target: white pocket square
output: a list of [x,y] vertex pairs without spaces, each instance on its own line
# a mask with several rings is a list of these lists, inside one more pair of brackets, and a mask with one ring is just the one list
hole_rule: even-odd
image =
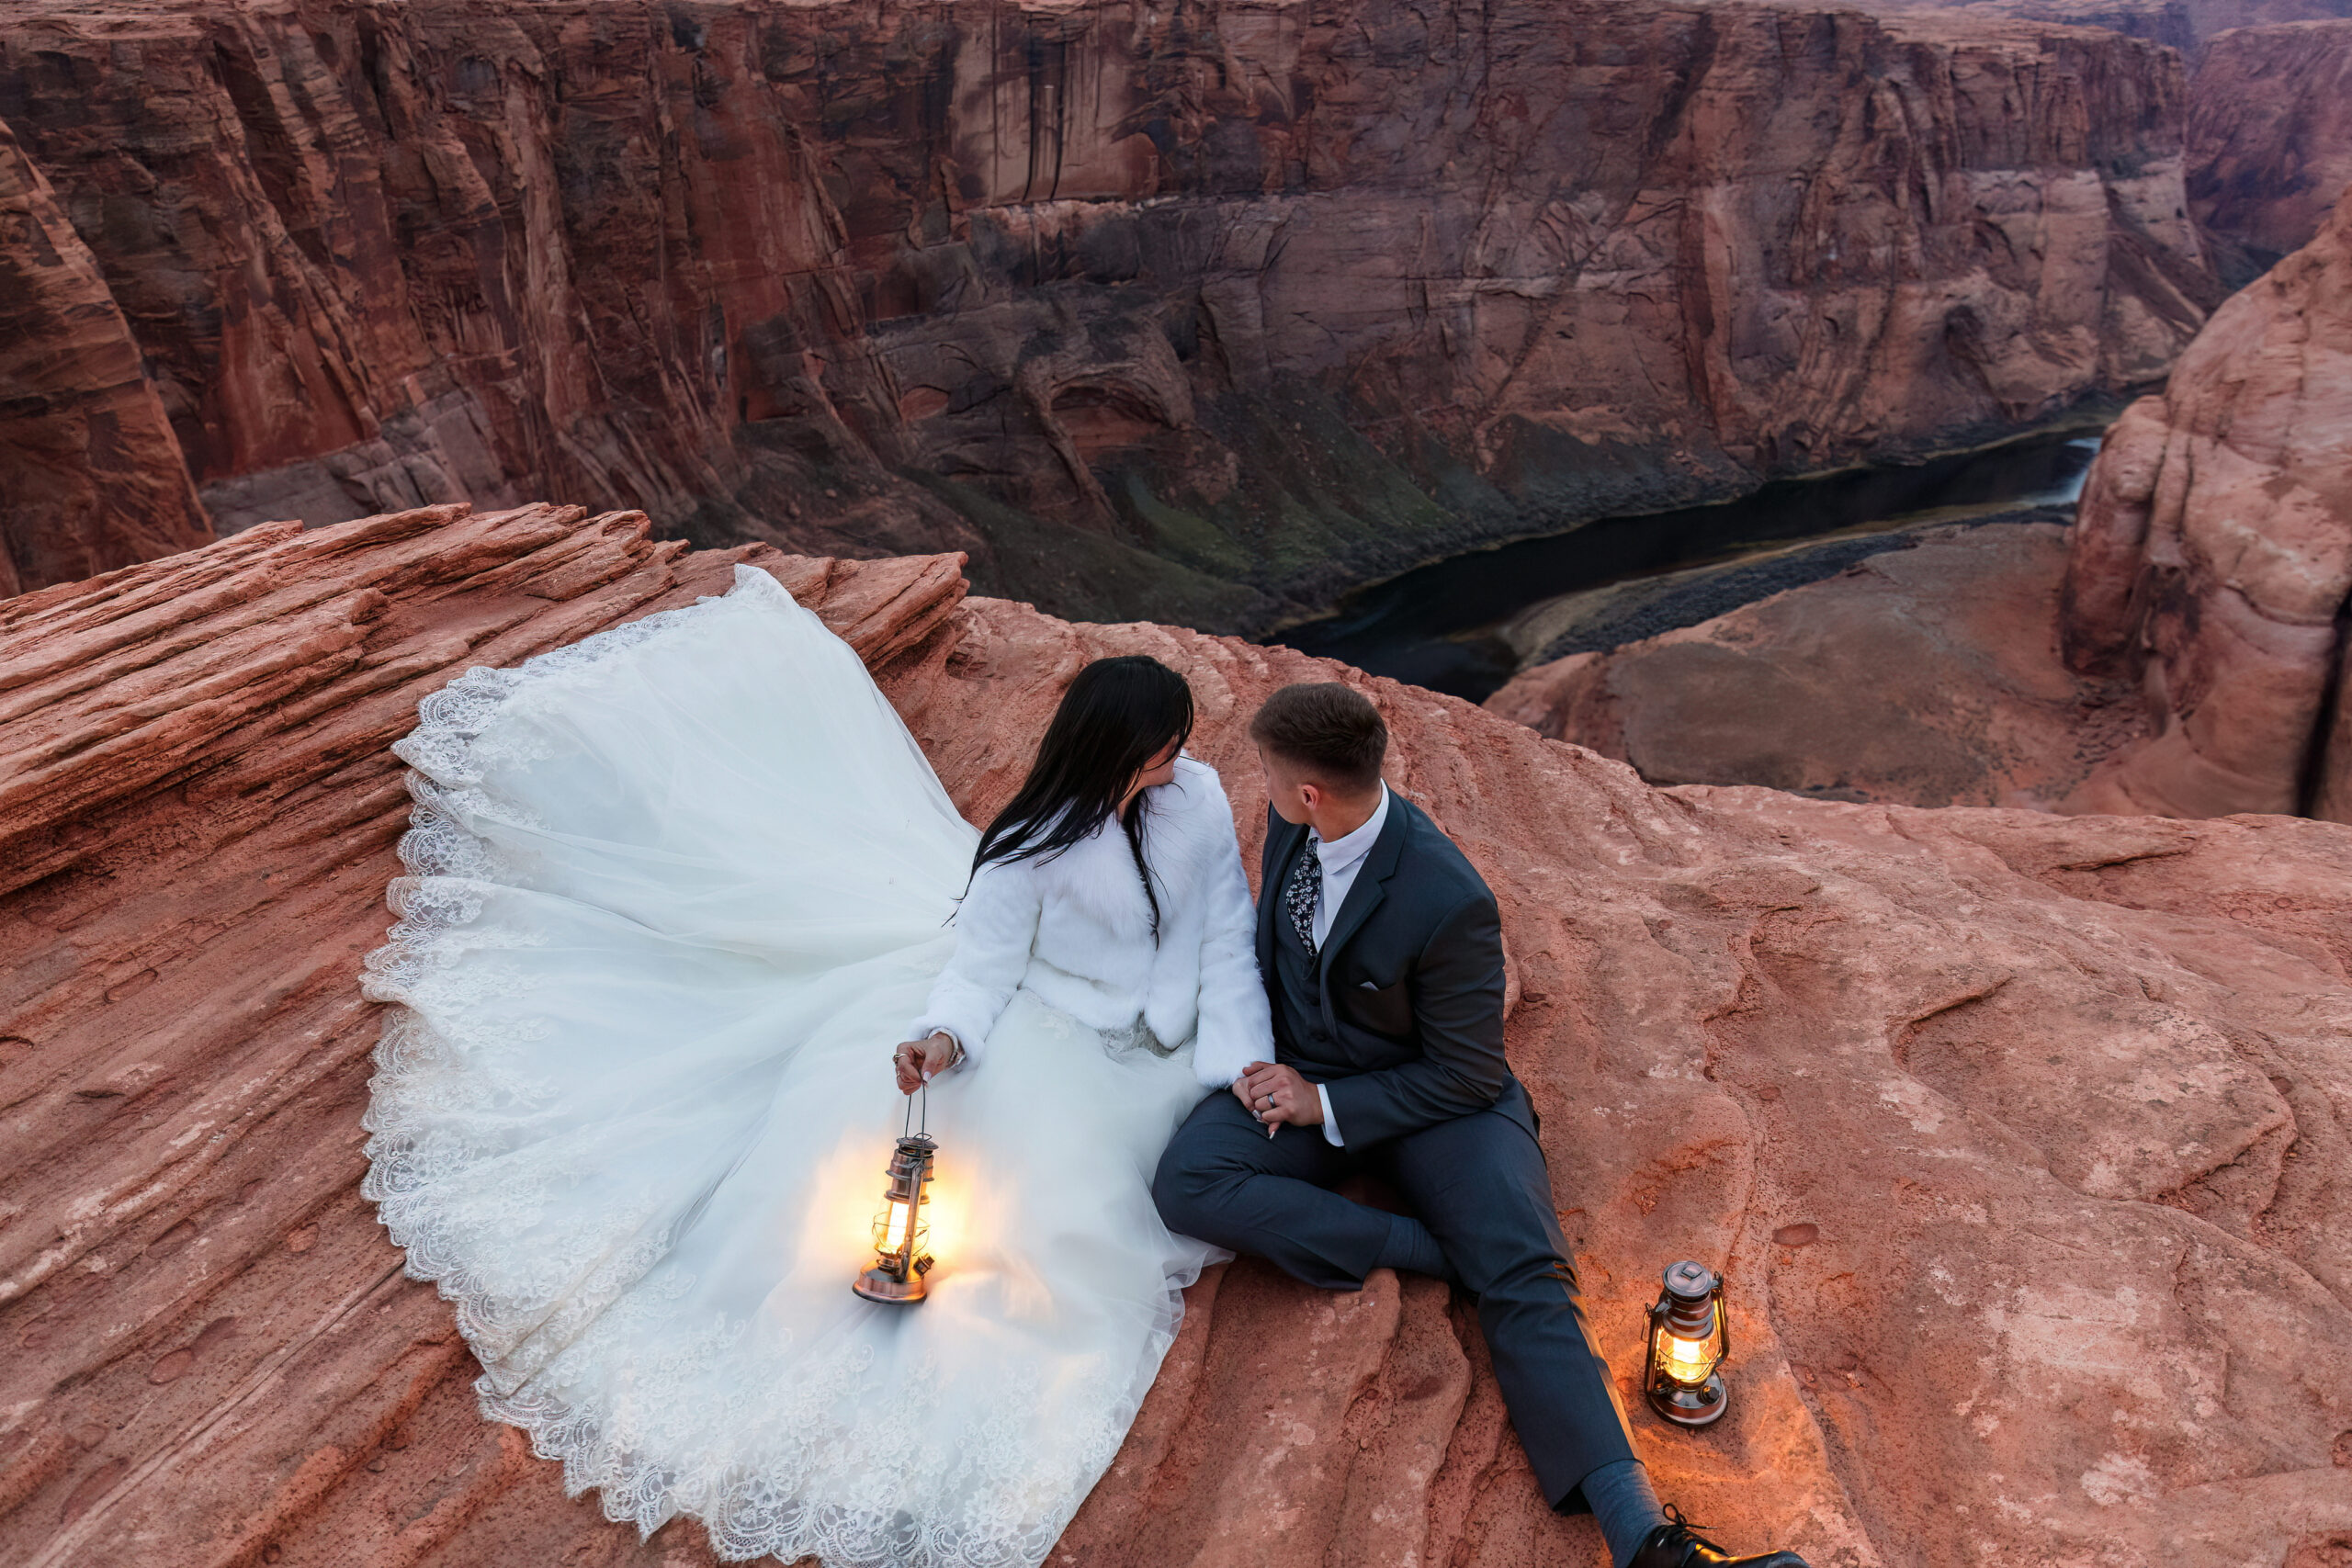
[[1359,988],[1369,990],[1377,990],[1381,988],[1373,982],[1368,980],[1359,983]]

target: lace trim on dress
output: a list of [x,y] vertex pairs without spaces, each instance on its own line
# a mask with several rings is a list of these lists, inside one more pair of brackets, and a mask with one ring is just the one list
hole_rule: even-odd
[[[558,1137],[517,1147],[515,1117],[552,1091],[503,1066],[501,1046],[556,1027],[526,1008],[481,1009],[493,997],[512,1000],[524,982],[487,956],[535,940],[481,919],[517,872],[517,849],[494,830],[535,826],[527,812],[480,787],[493,768],[537,756],[526,714],[532,704],[700,615],[797,605],[767,574],[739,566],[733,592],[590,637],[506,671],[477,666],[421,702],[416,730],[396,744],[415,805],[397,851],[406,872],[388,892],[396,922],[365,963],[362,994],[389,1005],[374,1056],[362,1191],[406,1257],[406,1274],[435,1284],[484,1370],[475,1384],[484,1416],[524,1429],[539,1457],[561,1461],[568,1495],[596,1487],[605,1517],[650,1533],[679,1512],[698,1516],[722,1560],[819,1558],[834,1568],[1035,1568],[1118,1450],[1182,1314],[1177,1280],[1133,1366],[1072,1369],[1105,1394],[1076,1420],[1039,1421],[1040,1389],[1001,1403],[984,1424],[941,1431],[904,1400],[845,1427],[838,1414],[871,1371],[871,1348],[820,1368],[748,1346],[746,1323],[715,1319],[673,1337],[657,1364],[635,1364],[638,1401],[598,1412],[544,1392],[677,1308],[693,1280],[663,1266],[673,1235],[651,1198],[634,1208],[617,1193],[573,1235],[545,1226],[552,1198],[599,1173],[598,1149]],[[694,1434],[716,1428],[757,1433],[766,1451],[724,1469],[683,1471],[649,1455],[695,1451]],[[901,1477],[942,1469],[965,1506],[955,1517],[916,1517],[892,1501]],[[655,1392],[718,1384],[733,1391],[684,1408],[663,1407]],[[1167,1052],[1141,1023],[1105,1046]],[[527,1248],[498,1245],[538,1225]]]

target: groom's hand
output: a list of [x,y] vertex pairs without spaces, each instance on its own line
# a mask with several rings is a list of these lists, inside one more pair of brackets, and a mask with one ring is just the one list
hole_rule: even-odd
[[1284,1122],[1303,1126],[1319,1125],[1324,1116],[1317,1089],[1291,1066],[1254,1061],[1232,1087],[1235,1094],[1256,1119],[1269,1126]]

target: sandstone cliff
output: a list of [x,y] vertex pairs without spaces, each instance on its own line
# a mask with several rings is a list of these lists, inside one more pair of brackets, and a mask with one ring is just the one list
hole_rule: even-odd
[[2352,14],[2352,0],[1870,0],[1863,8],[1887,16],[1930,13],[1960,17],[1997,17],[2105,28],[2169,45],[2190,54],[2200,43],[2229,29],[2342,17]]
[[2073,798],[2076,808],[2203,816],[2264,810],[2352,818],[2352,721],[2343,704],[2343,667],[2352,650],[2352,202],[2342,202],[2314,241],[2224,305],[2181,360],[2162,397],[2138,400],[2112,429],[2086,480],[2068,563],[2062,620],[2067,657],[2076,671],[2137,679],[2159,731],[2109,757]]
[[1542,730],[1632,761],[1655,783],[1749,783],[1916,804],[1979,803],[2189,817],[2262,811],[2352,818],[2352,726],[2342,697],[2352,613],[2352,202],[2342,203],[2317,239],[2222,306],[2178,363],[2163,395],[2136,400],[2106,435],[2065,540],[2053,529],[1978,529],[1800,588],[1679,632],[1524,671],[1488,706]]
[[417,502],[554,493],[649,510],[669,534],[837,552],[967,548],[977,579],[1069,612],[1255,627],[1431,555],[1581,518],[1727,493],[1765,475],[1971,439],[2159,375],[2219,295],[2183,199],[2180,62],[2145,41],[2052,25],[1625,0],[1379,0],[860,6],[745,0],[125,3],[102,8],[0,3],[0,106],[110,288],[215,522],[225,530],[279,515],[321,523]]
[[[1739,1340],[1732,1414],[1704,1437],[1639,1428],[1668,1493],[1736,1543],[1787,1542],[1822,1568],[2092,1562],[2119,1568],[2326,1563],[2352,1547],[2352,828],[2276,818],[2192,823],[1855,807],[1750,790],[1653,790],[1625,769],[1455,702],[1286,653],[1149,626],[1078,626],[963,592],[954,558],[841,563],[752,553],[864,654],[969,814],[1004,797],[1063,682],[1088,656],[1145,650],[1179,664],[1202,698],[1201,751],[1223,767],[1252,842],[1261,804],[1240,722],[1274,682],[1337,674],[1366,685],[1396,732],[1396,780],[1459,839],[1501,897],[1517,976],[1509,1049],[1542,1111],[1557,1196],[1609,1353],[1626,1370],[1659,1268],[1686,1253],[1728,1268]],[[721,586],[740,555],[649,543],[644,519],[538,507],[480,517],[437,508],[306,532],[280,525],[0,608],[0,1559],[30,1564],[662,1564],[710,1561],[686,1524],[639,1542],[472,1409],[469,1359],[433,1290],[408,1280],[356,1190],[374,1011],[356,992],[407,804],[388,745],[442,682]],[[1466,1307],[1421,1280],[1326,1297],[1245,1261],[1204,1280],[1152,1400],[1057,1558],[1075,1565],[1600,1562],[1596,1532],[1545,1512],[1511,1440]]]
[[51,582],[70,581],[191,547],[213,536],[160,400],[142,372],[140,349],[91,253],[69,223],[51,186],[0,121],[0,596]]
[[2195,58],[2188,127],[2189,209],[2201,226],[2245,248],[2258,270],[2310,242],[2352,177],[2352,19],[2234,29],[2210,39]]

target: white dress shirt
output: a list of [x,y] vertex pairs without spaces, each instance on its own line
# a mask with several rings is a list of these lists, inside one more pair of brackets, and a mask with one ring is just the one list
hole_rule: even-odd
[[[1378,804],[1371,816],[1354,830],[1327,842],[1312,829],[1309,840],[1316,845],[1322,872],[1322,888],[1312,928],[1318,956],[1337,915],[1385,824],[1389,809],[1389,795],[1384,781]],[[1322,1131],[1327,1142],[1337,1147],[1343,1145],[1325,1087],[1317,1085],[1317,1091],[1322,1111]]]

